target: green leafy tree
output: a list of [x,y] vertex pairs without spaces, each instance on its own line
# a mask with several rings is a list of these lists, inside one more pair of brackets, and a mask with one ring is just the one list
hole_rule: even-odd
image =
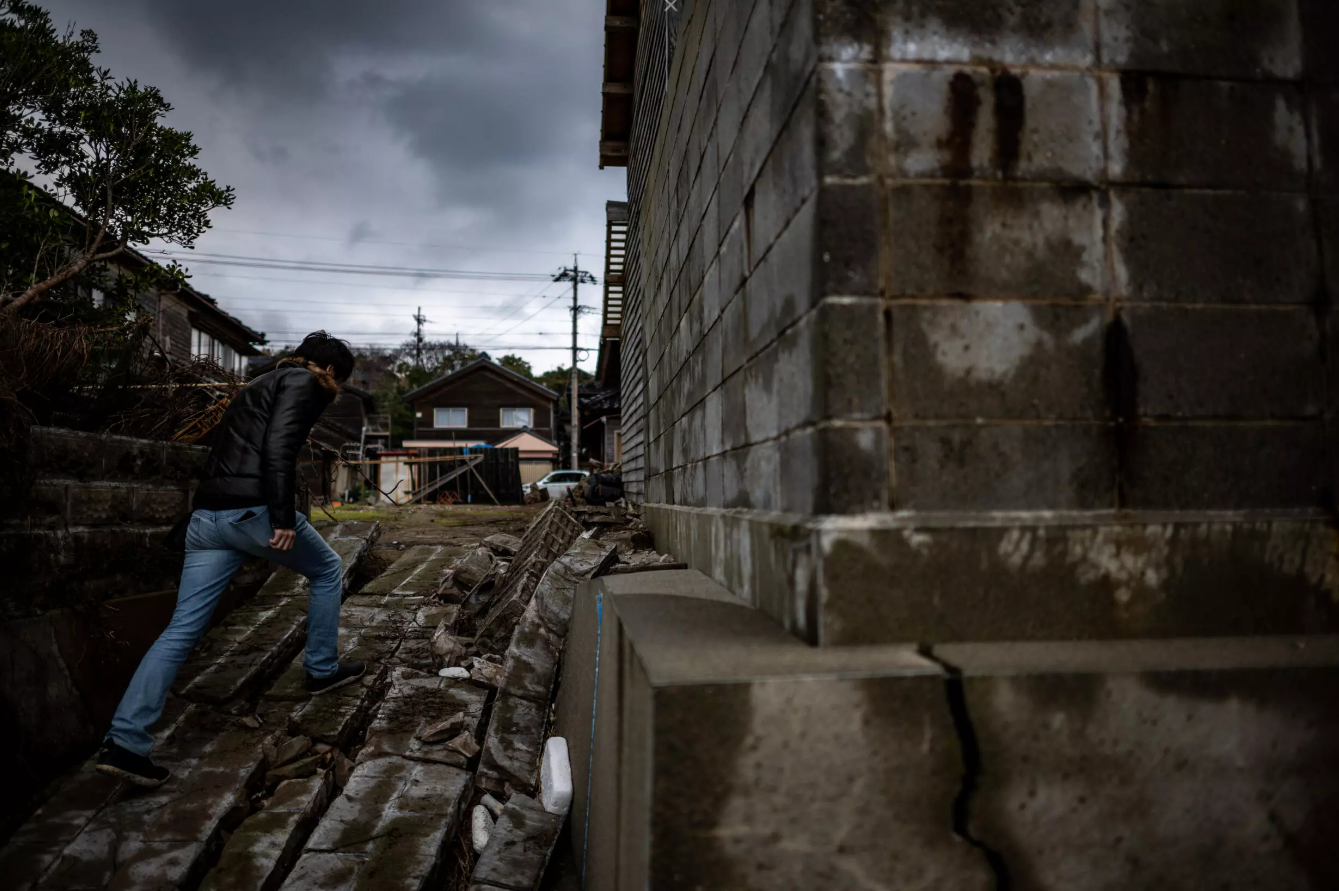
[[513,354],[509,354],[499,359],[498,364],[503,367],[524,377],[533,380],[534,376],[530,363]]
[[[164,126],[161,121],[172,109],[159,90],[130,80],[117,81],[90,61],[98,42],[92,31],[57,33],[46,10],[24,0],[0,0],[0,97],[6,104],[0,115],[0,162],[4,173],[0,195],[0,312],[16,313],[62,285],[88,276],[98,265],[124,254],[130,246],[158,241],[188,247],[208,228],[210,211],[233,204],[233,189],[216,184],[196,162],[199,152],[191,134]],[[175,263],[154,270],[155,286],[167,287],[184,283],[186,273]]]
[[[546,387],[562,394],[570,390],[570,383],[571,367],[560,367],[543,373],[535,378],[537,382]],[[593,381],[594,375],[578,368],[578,386],[583,386]]]

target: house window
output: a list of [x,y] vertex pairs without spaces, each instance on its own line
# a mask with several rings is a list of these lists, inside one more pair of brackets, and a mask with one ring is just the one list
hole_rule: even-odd
[[462,407],[451,407],[447,408],[434,408],[434,426],[440,428],[464,428],[468,426],[467,409]]
[[501,426],[506,428],[533,427],[533,408],[502,408],[501,413]]

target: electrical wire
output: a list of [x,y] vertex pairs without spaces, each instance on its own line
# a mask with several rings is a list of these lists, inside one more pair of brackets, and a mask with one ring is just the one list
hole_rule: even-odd
[[449,278],[471,280],[519,281],[545,282],[552,281],[549,273],[522,273],[456,270],[363,264],[353,264],[258,257],[244,255],[216,254],[159,250],[146,252],[178,261],[216,265],[294,271],[307,271],[359,275],[383,275],[420,278]]

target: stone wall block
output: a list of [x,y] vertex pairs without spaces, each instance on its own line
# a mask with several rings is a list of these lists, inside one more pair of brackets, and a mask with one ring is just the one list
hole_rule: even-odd
[[1272,78],[1296,78],[1302,71],[1301,32],[1297,0],[1259,0],[1245,4],[1231,0],[1179,0],[1173,4],[1154,0],[1099,0],[1099,26],[1102,66],[1107,68],[1247,79]]
[[999,64],[1090,67],[1096,58],[1095,0],[1006,0],[984,4],[975,0],[887,0],[881,7],[880,25],[885,57],[889,61],[964,62]]
[[928,304],[895,304],[892,310],[893,413],[898,420],[1003,419],[1103,419],[1108,413],[1103,379],[1105,312],[1102,306],[1052,306],[1011,302],[956,302]]
[[1245,304],[1308,303],[1315,298],[1320,273],[1310,205],[1305,196],[1298,194],[1119,189],[1113,193],[1112,218],[1116,293],[1128,301]]
[[1115,461],[1113,439],[1105,425],[1093,424],[1074,425],[967,424],[961,425],[893,426],[894,485],[893,504],[896,509],[935,510],[1095,510],[1111,508],[1115,502]]
[[1130,307],[1124,312],[1135,366],[1138,412],[1143,417],[1264,419],[1315,417],[1322,411],[1324,378],[1319,325],[1312,309],[1209,309],[1160,307]]
[[94,526],[128,524],[134,515],[135,487],[129,484],[104,484],[82,485],[70,484],[67,520],[72,526]]
[[816,75],[818,124],[817,129],[819,174],[853,177],[873,175],[878,172],[879,130],[879,85],[876,70],[869,65],[849,64],[828,64],[820,67]]
[[754,194],[753,211],[750,218],[750,263],[756,267],[801,206],[817,187],[817,136],[816,91],[811,85],[779,134],[776,143],[759,173]]
[[1310,106],[1314,176],[1314,182],[1321,189],[1331,193],[1339,192],[1339,85],[1313,88],[1310,97]]
[[1334,52],[1334,34],[1339,33],[1339,7],[1330,0],[1300,0],[1306,77],[1317,82],[1339,83],[1339,55]]
[[1104,285],[1104,258],[1101,209],[1096,193],[1088,188],[1014,185],[916,184],[894,186],[888,190],[889,233],[886,246],[891,277],[889,292],[893,296],[943,296],[1059,298],[1083,298],[1102,292]]
[[1125,503],[1132,508],[1167,510],[1217,509],[1222,510],[1322,508],[1328,486],[1324,425],[1318,421],[1309,423],[1218,425],[1162,425],[1137,427],[1126,443],[1122,474]]
[[1094,182],[1101,177],[1105,164],[1098,82],[1092,74],[1067,71],[1013,71],[1006,69],[889,66],[884,73],[884,132],[888,168],[892,175],[909,178],[934,177]]
[[1110,176],[1113,182],[1158,185],[1200,186],[1297,191],[1305,189],[1307,170],[1307,140],[1302,98],[1296,84],[1211,81],[1131,73],[1104,76]]
[[880,26],[876,4],[856,3],[845,0],[813,0],[812,4],[801,2],[796,5],[796,9],[813,15],[819,58],[825,62],[848,63],[871,62],[877,59],[880,39]]
[[814,278],[817,295],[880,296],[879,242],[882,227],[880,189],[873,183],[824,183],[818,191],[815,212],[815,235]]
[[802,430],[781,440],[779,458],[780,487],[779,500],[775,507],[783,512],[804,515],[862,513],[887,510],[889,506],[888,473],[889,456],[887,426],[879,421],[859,424],[826,425]]

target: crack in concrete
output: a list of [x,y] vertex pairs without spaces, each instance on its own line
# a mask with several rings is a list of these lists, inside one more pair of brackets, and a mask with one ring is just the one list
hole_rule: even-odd
[[995,878],[995,891],[1013,891],[1012,877],[1003,855],[984,840],[976,836],[971,829],[971,809],[974,797],[978,789],[982,768],[979,742],[967,702],[961,670],[938,656],[930,645],[922,644],[917,647],[918,654],[936,664],[944,671],[944,680],[947,703],[958,740],[963,763],[962,782],[952,804],[952,823],[954,833],[965,842],[980,851]]

